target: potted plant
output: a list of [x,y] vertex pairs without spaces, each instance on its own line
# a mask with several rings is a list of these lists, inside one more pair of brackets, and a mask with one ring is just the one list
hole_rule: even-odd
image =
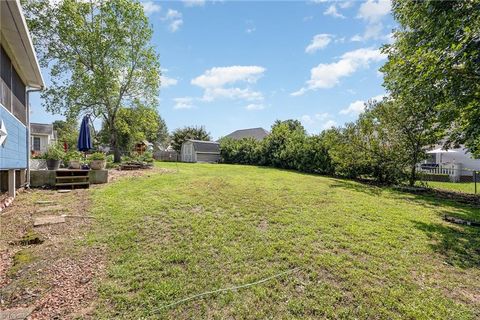
[[81,162],[82,156],[83,156],[81,152],[74,150],[67,152],[64,160],[67,165],[68,163],[68,167],[72,169],[80,169],[81,167]]
[[48,170],[58,170],[60,163],[63,158],[65,154],[63,147],[58,144],[54,144],[50,146],[49,146],[47,150],[44,154],[43,157],[46,161]]
[[106,155],[103,153],[99,152],[95,152],[88,158],[92,161],[90,163],[90,168],[94,170],[100,170],[105,169],[106,165]]

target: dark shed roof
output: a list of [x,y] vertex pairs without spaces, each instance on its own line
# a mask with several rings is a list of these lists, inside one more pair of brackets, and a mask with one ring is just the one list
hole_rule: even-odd
[[46,124],[34,123],[30,123],[30,127],[31,133],[32,134],[53,135],[54,134],[53,125],[54,124]]
[[218,142],[207,141],[193,140],[187,140],[192,142],[194,146],[194,150],[197,152],[220,153],[220,146]]
[[249,129],[245,129],[237,130],[226,136],[226,138],[230,138],[232,139],[239,140],[245,138],[253,138],[259,141],[263,140],[266,136],[268,136],[269,132],[262,128],[253,128]]

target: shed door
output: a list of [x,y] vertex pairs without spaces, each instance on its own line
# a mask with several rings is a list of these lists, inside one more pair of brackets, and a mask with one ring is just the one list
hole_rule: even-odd
[[185,161],[188,162],[193,162],[193,144],[187,144],[183,147],[185,147],[184,154],[185,152]]

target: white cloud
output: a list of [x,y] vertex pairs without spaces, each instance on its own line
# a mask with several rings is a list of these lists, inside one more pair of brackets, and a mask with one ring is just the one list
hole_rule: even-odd
[[215,67],[208,70],[202,75],[192,79],[191,83],[198,86],[203,88],[214,87],[218,87],[237,82],[255,83],[259,77],[263,75],[265,68],[258,66],[231,66],[227,67]]
[[309,131],[311,131],[316,132],[330,128],[337,125],[336,121],[332,120],[330,114],[325,112],[326,113],[319,113],[312,115],[302,115],[299,119],[306,128],[313,129]]
[[305,52],[308,53],[313,53],[317,51],[318,50],[325,48],[332,40],[333,36],[329,34],[318,34],[313,37],[313,38],[310,44],[305,48]]
[[368,0],[360,6],[359,11],[357,17],[365,20],[371,23],[379,22],[384,16],[389,14],[391,10],[391,0]]
[[145,14],[148,15],[152,14],[153,13],[161,11],[161,6],[153,1],[145,1],[141,3],[144,9]]
[[252,33],[256,31],[256,28],[254,22],[252,20],[248,20],[244,23],[246,23],[246,33]]
[[204,6],[206,1],[204,0],[183,0],[184,5],[187,7]]
[[[358,100],[351,103],[350,104],[347,108],[340,110],[339,114],[347,115],[351,114],[354,115],[358,115],[363,112],[364,112],[365,108],[366,101],[362,100]],[[374,97],[373,97],[369,100],[381,101],[386,95],[384,94],[382,95],[378,95]]]
[[[236,99],[241,99],[249,101],[257,101],[263,99],[263,94],[260,92],[252,90],[249,86],[255,83],[262,76],[265,71],[265,68],[258,66],[230,66],[228,67],[215,67],[205,71],[203,74],[191,80],[191,84],[192,84],[204,89],[203,101],[212,101],[219,98]],[[241,88],[239,84],[247,85],[247,87]]]
[[170,20],[182,18],[182,13],[179,12],[179,11],[171,9],[169,9],[165,17],[165,19]]
[[248,88],[240,89],[242,88],[225,88],[220,87],[216,88],[206,88],[204,95],[201,100],[205,101],[210,102],[215,100],[224,98],[227,99],[241,99],[249,101],[254,101],[263,100],[263,94],[260,92],[252,90]]
[[354,3],[354,1],[347,1],[343,2],[340,2],[339,5],[340,8],[345,9],[352,7]]
[[261,104],[250,104],[246,106],[245,109],[251,111],[257,110],[261,110],[265,109],[265,105]]
[[189,97],[180,97],[182,98],[177,98],[173,99],[175,103],[174,108],[175,109],[177,110],[182,109],[191,109],[195,107],[193,104],[193,98]]
[[162,19],[163,21],[167,21],[168,23],[168,27],[171,32],[176,32],[183,24],[183,22],[182,13],[176,10],[170,9],[169,9],[166,14]]
[[323,13],[324,15],[328,15],[333,17],[336,18],[344,18],[346,17],[338,12],[335,4],[331,4]]
[[183,20],[179,19],[172,21],[169,25],[169,30],[172,32],[176,32],[183,24]]
[[318,89],[331,88],[338,84],[341,78],[349,76],[361,68],[367,68],[371,62],[379,62],[387,57],[379,51],[381,50],[370,48],[362,48],[356,50],[347,52],[341,56],[340,60],[336,62],[328,64],[321,64],[311,69],[311,73],[310,80],[306,81],[306,86],[290,94],[293,96],[297,96],[302,95],[308,91]]
[[326,121],[326,122],[322,124],[321,128],[324,130],[331,129],[333,127],[337,126],[337,122],[333,120],[330,120]]
[[362,100],[358,100],[351,103],[350,104],[347,108],[340,110],[339,114],[345,114],[343,115],[350,114],[359,114],[363,112],[365,108],[365,101]]
[[165,88],[168,87],[176,85],[178,82],[178,80],[173,78],[172,78],[162,75],[161,78],[161,86]]
[[365,41],[371,39],[379,39],[388,40],[388,36],[382,35],[384,27],[381,21],[384,17],[390,13],[391,9],[391,0],[368,0],[360,6],[357,16],[357,18],[361,19],[367,22],[367,25],[363,35],[356,35],[351,38],[352,41]]
[[383,28],[383,24],[381,23],[368,23],[366,27],[363,35],[358,34],[352,37],[351,40],[355,42],[360,41],[365,41],[371,39],[385,39],[389,36],[383,36],[382,34]]

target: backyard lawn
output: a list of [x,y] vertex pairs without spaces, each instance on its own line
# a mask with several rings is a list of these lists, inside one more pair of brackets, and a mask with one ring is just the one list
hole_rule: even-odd
[[[451,182],[440,182],[428,181],[426,183],[428,187],[436,189],[443,190],[458,192],[470,194],[474,194],[475,192],[475,184],[472,182],[455,183]],[[480,193],[480,182],[478,183],[477,184],[477,193]]]
[[[89,246],[104,245],[108,251],[106,277],[98,281],[99,297],[95,318],[164,319],[307,319],[329,318],[360,319],[474,319],[480,317],[480,228],[453,225],[442,220],[444,214],[480,220],[480,210],[449,202],[372,187],[349,181],[266,168],[226,165],[156,163],[175,172],[124,179],[92,191],[92,212],[98,219],[86,241]],[[185,298],[208,291],[256,282],[276,275],[267,281],[236,290],[210,294],[170,305]]]

